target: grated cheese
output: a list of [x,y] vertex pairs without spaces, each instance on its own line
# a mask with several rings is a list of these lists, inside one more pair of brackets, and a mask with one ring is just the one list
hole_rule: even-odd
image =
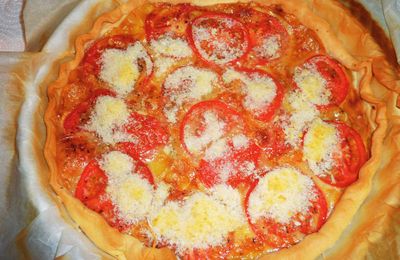
[[261,45],[254,48],[254,50],[258,56],[261,56],[262,58],[273,59],[278,58],[278,52],[281,47],[280,44],[280,35],[268,35],[268,36],[262,39],[262,41]]
[[227,141],[224,137],[213,142],[212,143],[206,150],[204,158],[205,160],[210,161],[223,157],[227,153],[229,152],[229,148],[227,144]]
[[170,122],[175,123],[176,121],[176,114],[178,110],[185,102],[202,100],[201,98],[209,94],[213,91],[214,87],[217,83],[218,78],[217,74],[209,70],[195,67],[193,66],[184,66],[176,70],[167,77],[163,85],[165,90],[165,94],[169,97],[170,102],[175,104],[164,112],[167,118]]
[[130,113],[126,104],[122,99],[109,96],[101,96],[97,98],[97,99],[92,112],[91,112],[89,121],[84,127],[86,130],[95,132],[105,143],[112,144],[122,141],[126,141],[137,142],[133,138],[123,131],[122,127],[127,123],[129,119]]
[[276,96],[277,87],[273,80],[269,77],[256,72],[251,74],[250,76],[231,69],[228,69],[223,75],[223,79],[227,84],[235,80],[239,80],[243,83],[242,86],[242,92],[245,96],[243,102],[244,107],[249,110],[253,112],[257,115],[261,114],[266,107],[273,101]]
[[151,43],[151,48],[159,55],[175,58],[183,58],[192,56],[192,51],[186,40],[179,38],[173,38],[167,35],[164,35],[156,40],[152,40]]
[[285,142],[290,145],[294,147],[298,147],[303,136],[304,132],[312,120],[313,120],[319,116],[319,112],[316,107],[310,104],[305,98],[300,91],[294,91],[285,96],[283,104],[284,109],[290,114],[287,119],[283,121],[283,128],[285,135]]
[[179,253],[189,249],[197,248],[201,249],[219,245],[226,243],[228,233],[245,224],[246,221],[242,206],[240,193],[229,186],[223,185],[218,185],[206,193],[200,192],[196,192],[188,197],[181,203],[173,201],[168,202],[159,212],[155,213],[150,222],[156,235],[160,240],[176,246]]
[[108,178],[108,184],[106,191],[116,208],[117,214],[128,223],[137,223],[137,221],[142,220],[147,216],[150,210],[154,192],[153,186],[148,181],[144,179],[138,174],[134,172],[135,166],[134,160],[129,156],[123,153],[116,151],[112,151],[103,156],[103,158],[100,163],[100,167],[104,170]]
[[182,59],[184,58],[191,57],[193,54],[192,50],[188,44],[186,40],[179,38],[173,38],[168,35],[164,35],[156,40],[151,40],[151,48],[155,53],[154,57],[155,61],[155,76],[159,77],[166,73]]
[[101,70],[99,75],[100,79],[108,83],[119,95],[124,96],[128,94],[133,90],[141,72],[138,64],[138,60],[143,60],[146,66],[145,71],[148,77],[151,74],[153,67],[152,61],[146,50],[140,42],[136,42],[125,50],[111,49],[106,49],[101,56]]
[[199,135],[190,134],[197,129],[191,129],[191,126],[189,124],[185,125],[184,130],[184,141],[189,151],[194,153],[199,152],[203,150],[213,142],[219,140],[224,134],[225,122],[219,119],[217,115],[211,110],[209,110],[204,112],[203,116],[205,127],[204,131]]
[[[222,28],[211,28],[207,27],[199,26],[203,20],[210,19],[208,18],[198,18],[198,24],[194,24],[192,27],[192,35],[194,42],[196,48],[204,59],[211,61],[217,64],[224,64],[239,58],[243,55],[248,45],[247,41],[244,41],[237,46],[236,47],[233,38],[230,43],[226,38],[222,37],[218,34],[218,30],[227,30],[231,29],[234,25],[234,20],[227,18],[218,18],[218,21],[226,27]],[[212,52],[210,53],[204,50],[202,46],[206,41],[208,49],[212,49]]]
[[147,218],[151,212],[159,210],[163,204],[169,193],[169,186],[163,183],[160,183],[155,190],[151,184],[138,173],[134,171],[136,163],[130,156],[118,151],[111,151],[103,156],[99,164],[101,168],[106,174],[108,178],[108,183],[106,191],[113,204],[116,208],[117,215],[127,223],[136,223]]
[[335,126],[328,123],[324,122],[320,119],[315,119],[311,124],[306,135],[305,134],[303,152],[305,160],[307,161],[310,168],[314,173],[319,176],[323,176],[327,175],[334,165],[334,158],[340,156],[341,149],[338,149],[339,141],[338,131]]
[[316,105],[324,105],[329,103],[331,93],[327,87],[327,83],[326,81],[314,66],[306,64],[305,68],[295,68],[294,80],[299,88],[301,89],[307,100],[311,102]]
[[287,167],[277,168],[268,173],[263,177],[259,181],[249,198],[248,210],[252,223],[263,217],[270,218],[279,223],[286,224],[290,223],[292,217],[298,213],[307,211],[312,204],[312,200],[316,197],[313,191],[314,184],[311,178],[302,174],[297,169]]
[[245,135],[241,134],[239,134],[232,137],[232,141],[234,148],[238,150],[239,149],[247,148],[249,144],[249,140],[248,139]]

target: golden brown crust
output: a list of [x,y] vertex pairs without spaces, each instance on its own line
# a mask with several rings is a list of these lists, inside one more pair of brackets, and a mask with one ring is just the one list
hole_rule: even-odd
[[[400,147],[392,138],[398,135],[398,120],[393,120],[388,124],[388,118],[393,119],[396,102],[400,89],[400,85],[397,72],[391,68],[386,60],[382,51],[365,29],[338,2],[330,1],[303,1],[273,0],[268,3],[281,6],[285,12],[294,14],[301,23],[315,31],[327,49],[328,53],[357,75],[360,96],[365,102],[364,112],[367,114],[374,131],[372,138],[371,157],[361,170],[359,181],[347,188],[329,219],[319,232],[308,236],[300,243],[290,248],[266,255],[265,259],[276,257],[288,259],[301,258],[315,258],[321,255],[336,244],[344,244],[337,242],[347,227],[349,227],[360,206],[364,202],[371,190],[374,176],[379,173],[379,177],[386,175],[395,167],[399,167],[395,160]],[[172,251],[168,249],[157,249],[147,248],[135,238],[120,233],[109,226],[101,216],[87,208],[62,187],[57,171],[55,160],[56,141],[55,134],[56,107],[60,94],[60,89],[65,85],[69,72],[77,66],[83,56],[85,47],[89,42],[100,37],[106,23],[115,24],[134,8],[143,5],[143,0],[130,2],[109,13],[100,16],[89,33],[79,36],[75,43],[75,56],[73,60],[61,65],[59,77],[48,89],[49,103],[45,118],[48,134],[45,150],[45,156],[50,167],[51,175],[50,183],[77,224],[98,247],[110,254],[120,259],[149,258],[174,258]],[[370,207],[379,206],[379,198],[389,199],[389,203],[398,203],[398,195],[399,183],[398,178],[392,180],[388,183],[382,182],[385,186],[375,200],[371,201]],[[354,235],[375,224],[365,221],[370,217],[366,214],[358,220],[364,224],[353,230]],[[341,258],[351,256],[361,256],[365,250],[358,251],[357,255],[350,250],[344,250],[346,246],[338,247],[341,252],[335,255]],[[193,0],[193,4],[204,5],[234,2],[236,1],[210,0],[203,1]],[[391,191],[392,196],[382,192],[387,189]],[[393,158],[382,162],[382,158]],[[170,1],[174,3],[189,1]],[[385,157],[381,155],[385,151]]]

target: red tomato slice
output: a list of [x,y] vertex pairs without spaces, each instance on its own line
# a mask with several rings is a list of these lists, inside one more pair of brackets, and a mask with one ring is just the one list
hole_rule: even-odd
[[251,21],[246,22],[246,25],[249,31],[250,39],[250,50],[247,57],[250,59],[255,61],[255,63],[263,65],[273,60],[280,58],[285,51],[288,47],[289,40],[289,36],[285,28],[280,21],[276,18],[272,16],[265,13],[260,12],[250,8],[248,15],[251,17]]
[[218,13],[207,13],[196,18],[188,28],[188,36],[189,42],[193,50],[200,59],[211,65],[221,65],[229,63],[233,63],[245,55],[249,49],[249,38],[247,29],[240,21],[226,14]]
[[319,176],[320,179],[326,183],[338,187],[347,187],[358,179],[359,171],[360,169],[367,160],[367,153],[364,144],[360,135],[352,128],[348,126],[343,123],[337,122],[330,122],[335,124],[338,130],[341,141],[342,157],[340,158],[336,158],[336,162],[334,168],[331,173],[324,176]]
[[292,217],[291,222],[287,224],[278,223],[274,219],[263,217],[253,222],[248,211],[249,203],[249,199],[251,194],[258,184],[258,180],[252,184],[245,197],[245,212],[250,226],[258,238],[273,247],[276,248],[288,247],[299,242],[303,236],[318,231],[326,221],[328,212],[327,202],[323,193],[315,184],[314,187],[314,194],[316,195],[312,202],[312,206],[306,212],[300,213]]
[[256,170],[258,163],[258,159],[261,153],[261,149],[255,144],[249,140],[249,143],[247,147],[238,149],[234,148],[232,142],[228,142],[228,149],[229,151],[222,156],[213,160],[202,159],[200,162],[199,168],[197,172],[197,176],[202,183],[207,187],[211,187],[217,184],[226,183],[234,187],[238,186],[241,182],[250,183],[254,182]]
[[182,36],[184,35],[188,24],[191,20],[190,12],[196,8],[188,4],[168,5],[170,4],[161,4],[156,7],[154,11],[147,15],[145,22],[145,26],[146,38],[149,43],[152,39],[156,39],[165,34],[167,34],[173,37]]
[[81,103],[67,115],[64,121],[64,129],[67,131],[74,131],[78,129],[81,123],[81,122],[83,115],[87,113],[92,107],[96,101],[98,97],[103,96],[116,96],[114,95],[116,94],[109,90],[105,89],[97,89],[92,92],[92,93],[89,98],[85,101]]
[[330,92],[329,102],[326,104],[316,104],[319,109],[323,109],[331,107],[335,105],[339,105],[343,102],[346,97],[348,93],[349,87],[349,81],[346,75],[342,66],[335,60],[327,56],[320,55],[316,55],[308,59],[299,69],[303,69],[306,67],[311,66],[311,67],[315,66],[320,75],[326,80],[327,84],[327,88]]
[[[105,172],[100,167],[97,160],[92,160],[84,169],[78,182],[75,193],[75,197],[77,198],[89,208],[96,212],[101,214],[111,226],[117,228],[121,231],[128,229],[129,225],[127,224],[115,214],[115,207],[106,195],[106,188],[108,184],[108,178]],[[153,176],[147,166],[140,161],[135,159],[135,167],[134,172],[147,180],[155,187]]]
[[[275,113],[280,107],[283,99],[284,93],[283,87],[270,75],[264,71],[258,69],[238,68],[237,71],[244,74],[250,81],[254,81],[256,84],[260,84],[263,79],[267,80],[271,80],[276,87],[275,96],[270,102],[265,104],[263,107],[255,109],[249,108],[246,102],[247,96],[251,96],[250,92],[246,94],[245,88],[246,90],[246,83],[242,83],[245,85],[242,88],[245,95],[243,103],[244,108],[253,114],[254,114],[255,118],[262,121],[270,121],[273,117]],[[257,101],[249,100],[250,105],[254,105]]]
[[146,116],[136,113],[132,113],[129,122],[125,127],[127,133],[137,140],[137,143],[129,142],[122,142],[117,145],[121,149],[132,156],[137,157],[144,161],[152,159],[155,154],[156,150],[159,146],[167,144],[169,137],[167,129],[155,118],[150,116]]
[[[239,114],[234,110],[230,108],[223,102],[216,100],[210,100],[206,101],[200,102],[191,107],[184,117],[180,126],[180,137],[182,145],[187,152],[192,155],[198,156],[204,153],[205,149],[213,142],[228,134],[236,129],[243,129],[243,121]],[[192,140],[200,140],[193,143],[188,143],[189,138]],[[202,147],[198,147],[199,144]]]
[[132,44],[136,41],[133,36],[129,35],[115,35],[113,36],[106,37],[97,41],[87,50],[85,55],[81,63],[84,68],[84,71],[89,74],[93,74],[97,76],[99,75],[101,68],[101,56],[103,52],[107,49],[116,49],[125,50],[128,46]]

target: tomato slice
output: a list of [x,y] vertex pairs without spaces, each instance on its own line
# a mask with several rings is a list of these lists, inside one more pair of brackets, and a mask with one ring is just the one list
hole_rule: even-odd
[[101,56],[103,52],[107,49],[114,49],[125,50],[128,46],[132,44],[136,41],[134,37],[130,35],[114,35],[107,37],[103,38],[97,41],[87,50],[85,55],[81,63],[84,68],[84,71],[88,74],[92,74],[98,76],[100,72],[101,68]]
[[250,226],[258,238],[274,248],[288,247],[301,241],[305,235],[316,232],[319,230],[326,221],[328,212],[328,208],[326,199],[322,191],[314,184],[312,188],[313,197],[310,201],[311,203],[306,212],[300,212],[292,216],[289,223],[281,223],[270,217],[261,217],[255,220],[252,219],[249,210],[249,203],[250,197],[259,183],[259,180],[256,180],[249,189],[246,195],[244,204],[245,208],[245,212]]
[[115,93],[109,90],[105,89],[95,89],[91,94],[89,98],[85,101],[77,105],[77,107],[72,110],[66,117],[64,121],[64,129],[67,131],[74,131],[78,130],[82,120],[84,114],[86,114],[91,108],[96,101],[98,97],[103,96],[115,96]]
[[156,39],[163,35],[167,33],[169,36],[176,37],[184,36],[188,24],[192,19],[191,12],[197,9],[189,4],[181,4],[173,5],[162,3],[155,8],[150,14],[148,14],[145,20],[145,26],[146,38],[149,43],[152,39]]
[[357,131],[343,123],[339,122],[330,122],[335,124],[339,132],[340,139],[340,143],[342,158],[336,158],[335,165],[330,174],[322,176],[318,176],[321,180],[328,184],[338,187],[347,187],[358,179],[359,171],[360,169],[367,160],[368,156],[363,142],[361,137]]
[[289,40],[289,36],[285,28],[278,19],[268,14],[257,11],[253,9],[250,9],[244,14],[251,19],[246,19],[246,25],[249,31],[250,45],[250,50],[247,56],[250,60],[253,60],[257,64],[263,65],[273,60],[279,59],[288,47]]
[[[326,83],[324,87],[328,90],[327,95],[327,101],[322,103],[316,102],[312,102],[320,109],[325,109],[336,105],[340,105],[346,97],[349,89],[349,81],[346,75],[342,66],[335,60],[327,56],[321,55],[317,55],[310,58],[302,65],[295,69],[299,71],[310,70],[316,70]],[[300,89],[304,90],[300,86]],[[299,87],[299,84],[296,85]]]
[[193,105],[185,115],[180,126],[180,137],[182,145],[189,154],[195,156],[199,156],[203,154],[208,146],[213,142],[218,140],[232,132],[243,129],[243,121],[239,114],[224,103],[217,100],[206,100]]
[[217,184],[224,183],[235,187],[244,182],[245,183],[249,184],[253,182],[256,176],[256,172],[259,158],[262,150],[254,143],[250,141],[245,147],[235,148],[231,140],[227,144],[227,152],[220,156],[213,159],[204,158],[200,161],[199,168],[197,172],[197,176],[202,183],[207,187],[211,187]]
[[273,117],[275,113],[280,107],[283,99],[284,93],[283,87],[270,75],[263,70],[243,68],[236,68],[235,71],[239,73],[238,78],[242,83],[241,86],[241,91],[244,96],[242,104],[244,108],[248,111],[257,119],[263,121],[270,121]]
[[229,63],[233,63],[245,55],[249,49],[249,38],[247,29],[240,21],[229,15],[221,13],[207,13],[196,18],[188,27],[188,36],[189,42],[193,50],[200,59],[211,65],[221,65]]
[[139,114],[134,112],[130,116],[129,123],[124,126],[127,133],[134,138],[138,142],[123,142],[116,145],[124,151],[132,156],[144,161],[151,160],[155,154],[156,150],[159,146],[167,144],[169,139],[169,135],[167,129],[155,118],[151,116],[147,116]]
[[[124,222],[124,220],[120,218],[115,214],[116,210],[109,197],[107,197],[106,190],[108,183],[108,178],[105,172],[100,167],[97,159],[90,161],[83,171],[77,185],[75,192],[75,197],[79,199],[84,204],[89,208],[96,212],[101,214],[111,226],[117,228],[121,231],[127,230],[130,225]],[[154,179],[150,171],[144,163],[134,158],[135,162],[135,167],[134,172],[149,181],[149,183],[155,187]]]

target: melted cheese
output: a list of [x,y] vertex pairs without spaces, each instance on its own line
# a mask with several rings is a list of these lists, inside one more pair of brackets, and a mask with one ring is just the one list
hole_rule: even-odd
[[90,121],[83,127],[87,130],[95,132],[106,143],[112,144],[121,141],[127,141],[136,142],[130,136],[123,131],[122,127],[128,122],[130,113],[126,104],[122,99],[109,96],[102,96],[98,97],[93,110],[90,116]]
[[110,49],[106,49],[101,56],[101,70],[99,75],[100,79],[108,83],[117,94],[124,96],[128,94],[133,90],[140,75],[140,69],[138,63],[139,58],[145,61],[146,67],[146,74],[150,76],[153,65],[151,59],[143,46],[140,42],[136,42],[131,46],[129,46],[126,50]]
[[330,96],[330,92],[327,86],[326,80],[322,76],[317,70],[317,69],[312,66],[307,67],[302,69],[298,68],[295,69],[294,81],[296,82],[297,86],[301,89],[307,100],[308,100],[314,104],[319,105],[323,105],[328,103]]
[[297,169],[285,167],[287,168],[277,168],[263,176],[259,181],[249,198],[248,212],[253,222],[263,217],[270,218],[279,223],[286,224],[290,223],[291,219],[295,214],[307,211],[312,204],[311,202],[314,198],[313,188],[314,184],[310,177],[301,174]]
[[304,131],[306,130],[311,121],[319,116],[319,111],[312,105],[306,100],[300,91],[294,91],[285,96],[283,104],[284,109],[290,114],[283,123],[283,128],[285,135],[285,142],[290,145],[294,147],[298,147],[303,136]]
[[225,185],[218,185],[207,193],[197,192],[186,198],[181,204],[177,202],[168,202],[160,211],[155,214],[151,221],[152,227],[158,238],[168,243],[176,246],[178,251],[182,252],[187,249],[198,248],[204,248],[224,244],[226,241],[228,233],[245,224],[246,221],[242,207],[241,198],[239,192]]
[[335,126],[325,122],[319,119],[317,119],[312,122],[306,135],[305,134],[303,152],[305,160],[307,161],[309,166],[316,175],[326,175],[332,168],[334,164],[334,159],[335,155],[339,156],[340,150],[338,147],[339,143],[339,139],[338,132]]
[[211,93],[213,90],[218,78],[217,74],[209,70],[199,68],[192,66],[186,66],[180,68],[176,70],[166,78],[163,86],[165,90],[165,94],[169,97],[170,102],[171,102],[175,105],[169,109],[164,111],[167,117],[170,122],[176,122],[176,113],[179,107],[184,103],[190,101],[196,101],[201,100],[201,98]]
[[272,79],[264,75],[260,75],[259,73],[253,73],[249,76],[243,73],[238,72],[231,69],[229,69],[223,74],[223,79],[227,84],[235,80],[239,80],[243,83],[242,86],[242,92],[245,96],[243,102],[244,107],[249,110],[254,112],[256,115],[261,113],[273,100],[276,96],[277,89],[276,85]]

